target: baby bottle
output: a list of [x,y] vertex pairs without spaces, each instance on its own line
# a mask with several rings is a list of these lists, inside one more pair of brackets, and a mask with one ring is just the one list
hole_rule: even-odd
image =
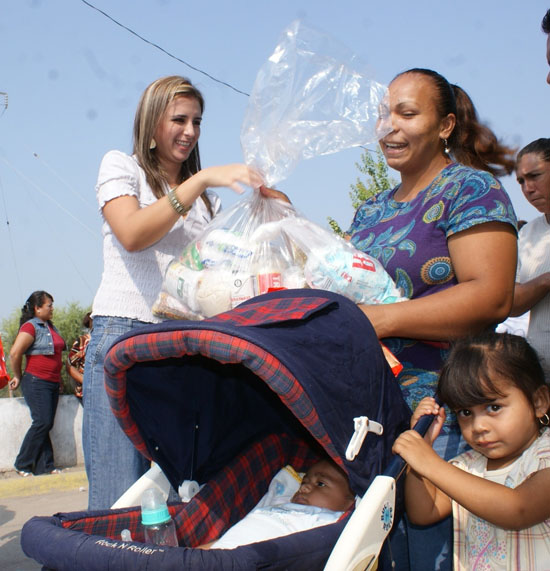
[[172,546],[177,547],[178,543],[176,532],[175,524],[170,515],[165,501],[160,491],[156,488],[147,488],[142,496],[142,524],[144,528],[145,542],[160,545]]

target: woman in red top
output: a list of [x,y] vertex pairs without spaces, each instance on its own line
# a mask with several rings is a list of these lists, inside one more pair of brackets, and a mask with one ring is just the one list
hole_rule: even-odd
[[[10,389],[14,390],[21,384],[23,395],[30,410],[32,423],[24,439],[15,462],[15,469],[23,477],[58,472],[54,465],[53,450],[49,434],[53,426],[60,390],[62,359],[62,352],[66,347],[65,342],[51,322],[53,311],[53,297],[45,291],[34,291],[23,306],[20,322],[21,327],[10,351],[10,359],[13,371],[13,377],[9,383]],[[23,355],[27,356],[25,370],[22,376],[22,367]]]

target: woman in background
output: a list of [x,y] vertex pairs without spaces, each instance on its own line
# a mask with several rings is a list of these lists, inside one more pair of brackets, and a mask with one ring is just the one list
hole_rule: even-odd
[[522,227],[519,237],[519,259],[517,280],[512,311],[512,316],[519,316],[530,310],[527,338],[538,354],[545,374],[546,382],[550,383],[550,138],[539,138],[521,149],[517,156],[516,176],[525,198],[542,214]]
[[84,366],[86,350],[90,340],[92,324],[91,312],[87,312],[82,320],[82,324],[84,331],[73,343],[69,352],[66,363],[66,368],[67,372],[74,382],[74,392],[76,397],[81,400],[82,398],[82,390]]
[[[53,426],[60,392],[62,361],[62,352],[67,346],[51,321],[53,314],[53,297],[45,291],[35,291],[30,295],[22,309],[20,321],[20,329],[10,351],[10,360],[13,371],[13,376],[9,383],[10,390],[14,390],[21,384],[23,395],[30,410],[32,424],[25,436],[15,462],[15,468],[18,474],[24,477],[35,475],[59,473],[54,464],[54,455],[49,433]],[[25,371],[22,375],[22,363],[24,354],[26,358]]]

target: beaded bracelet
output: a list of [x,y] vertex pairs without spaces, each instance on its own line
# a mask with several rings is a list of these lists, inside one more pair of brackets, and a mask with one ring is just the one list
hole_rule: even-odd
[[186,214],[191,209],[192,205],[186,206],[179,201],[176,194],[175,189],[172,189],[167,195],[170,203],[173,208],[178,214],[182,216]]

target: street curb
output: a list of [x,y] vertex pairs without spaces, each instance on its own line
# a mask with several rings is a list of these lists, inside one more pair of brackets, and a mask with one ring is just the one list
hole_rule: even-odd
[[11,497],[17,497],[33,495],[46,494],[53,491],[66,490],[83,491],[88,489],[88,483],[85,471],[80,470],[63,472],[60,474],[52,474],[36,476],[32,476],[24,478],[16,474],[7,478],[0,479],[0,498]]

